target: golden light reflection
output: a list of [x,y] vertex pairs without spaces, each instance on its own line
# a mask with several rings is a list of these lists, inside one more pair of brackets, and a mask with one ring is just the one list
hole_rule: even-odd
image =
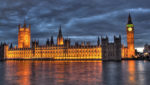
[[135,61],[128,61],[128,66],[129,78],[129,83],[130,81],[131,85],[134,85],[136,82],[135,75],[136,77],[135,72]]
[[98,80],[101,79],[102,79],[102,62],[100,61],[32,61],[28,60],[24,61],[13,61],[10,60],[6,61],[6,72],[5,76],[6,80],[10,80],[7,82],[11,83],[13,81],[17,83],[15,84],[22,85],[33,85],[31,84],[38,85],[46,84],[57,85],[65,85],[66,82],[69,82],[71,85],[73,81],[75,85],[83,84],[90,85],[95,84],[100,81]]
[[[30,80],[31,68],[31,62],[30,61],[26,61],[25,63],[21,61],[6,61],[6,75],[5,75],[7,79],[5,80],[9,80],[16,81],[17,84],[20,85],[31,85],[30,81],[31,82]],[[7,81],[10,83],[12,82]]]

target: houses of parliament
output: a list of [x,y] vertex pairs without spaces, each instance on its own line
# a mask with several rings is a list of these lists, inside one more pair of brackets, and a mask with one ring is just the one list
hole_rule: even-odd
[[18,45],[17,47],[13,47],[11,43],[10,47],[8,44],[4,43],[3,42],[0,46],[0,55],[2,59],[44,59],[48,59],[65,60],[69,60],[69,59],[73,60],[88,59],[93,60],[93,59],[112,60],[120,60],[124,58],[129,58],[129,59],[135,56],[134,39],[134,26],[130,15],[129,13],[128,19],[127,26],[126,24],[127,40],[127,46],[124,46],[121,42],[121,36],[114,36],[114,40],[113,44],[112,41],[110,44],[108,37],[101,37],[101,40],[98,36],[97,43],[97,45],[91,45],[90,42],[84,42],[80,44],[77,42],[73,45],[71,45],[71,40],[67,38],[67,39],[64,38],[62,32],[61,26],[60,25],[57,37],[57,42],[55,45],[53,38],[53,36],[52,35],[50,40],[49,38],[46,42],[46,45],[39,45],[39,41],[37,40],[31,41],[31,26],[29,25],[27,26],[25,22],[23,26],[19,25],[18,28]]

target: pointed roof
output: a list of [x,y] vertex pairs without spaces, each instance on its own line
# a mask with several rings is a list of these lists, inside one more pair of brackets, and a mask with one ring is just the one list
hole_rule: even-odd
[[53,36],[51,36],[51,42],[50,42],[52,46],[54,43]]
[[11,48],[13,48],[13,44],[11,42],[10,47]]
[[128,23],[126,24],[133,24],[132,21],[132,19],[130,14],[129,12],[128,19]]
[[46,44],[47,45],[49,45],[49,39],[47,39]]
[[58,37],[62,37],[61,25],[60,25]]

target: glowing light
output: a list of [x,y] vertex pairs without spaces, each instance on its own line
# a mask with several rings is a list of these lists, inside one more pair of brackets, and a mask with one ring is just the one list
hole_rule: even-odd
[[127,27],[134,27],[134,25],[132,24],[127,24]]
[[132,31],[132,28],[130,27],[129,26],[128,31]]

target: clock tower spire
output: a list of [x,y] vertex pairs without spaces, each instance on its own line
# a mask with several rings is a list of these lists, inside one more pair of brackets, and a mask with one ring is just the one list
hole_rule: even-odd
[[128,58],[131,58],[136,55],[135,54],[134,41],[134,25],[133,25],[130,13],[129,12],[128,21],[128,22],[126,26],[127,36],[127,40],[128,54]]
[[128,24],[133,24],[132,21],[130,13],[129,12],[128,20]]

